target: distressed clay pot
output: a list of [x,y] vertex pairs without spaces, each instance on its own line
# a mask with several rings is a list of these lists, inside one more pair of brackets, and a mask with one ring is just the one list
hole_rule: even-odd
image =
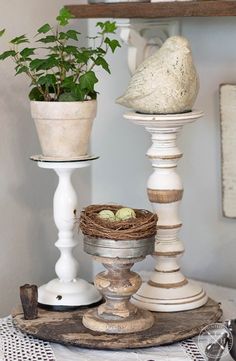
[[87,155],[90,137],[93,121],[96,115],[97,104],[96,100],[88,100],[90,101],[74,102],[55,102],[35,101],[31,101],[31,113],[37,129],[38,135],[42,150],[43,156],[48,157],[62,158],[69,159]]

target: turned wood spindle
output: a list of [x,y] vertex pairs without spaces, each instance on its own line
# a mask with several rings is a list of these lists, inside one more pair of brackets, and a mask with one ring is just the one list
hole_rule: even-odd
[[[78,262],[73,253],[74,249],[78,244],[78,240],[75,236],[75,215],[78,208],[77,199],[77,195],[71,180],[73,172],[89,166],[91,164],[87,161],[66,161],[62,162],[50,161],[44,161],[40,160],[37,165],[41,168],[54,170],[58,177],[58,185],[55,192],[53,200],[53,208],[54,220],[58,230],[58,238],[55,245],[60,251],[60,256],[55,266],[56,278],[39,287],[39,297],[38,301],[40,306],[54,309],[58,311],[72,309],[82,306],[95,304],[101,300],[101,296],[94,286],[85,280],[78,277],[79,266]],[[33,159],[36,160],[35,156]]]
[[145,127],[152,137],[152,145],[147,153],[153,167],[153,174],[149,177],[147,187],[148,196],[154,210],[158,216],[158,228],[156,238],[155,251],[153,255],[157,262],[155,269],[149,281],[143,284],[136,294],[132,298],[132,302],[140,307],[154,311],[170,312],[187,310],[197,308],[203,305],[207,302],[207,297],[201,286],[188,280],[182,273],[178,264],[178,260],[184,252],[184,246],[178,235],[182,225],[179,215],[179,207],[183,194],[183,188],[181,179],[176,170],[177,164],[182,155],[177,146],[177,136],[184,125],[192,122],[199,118],[204,114],[200,111],[192,111],[187,113],[177,114],[161,115],[141,114],[132,112],[125,114],[125,118]]
[[147,254],[151,254],[154,249],[154,237],[138,240],[117,240],[96,238],[84,236],[84,251],[92,255],[95,260],[103,264],[107,270],[98,274],[95,279],[95,285],[105,298],[105,303],[94,309],[92,309],[85,313],[83,320],[84,326],[94,331],[110,333],[128,333],[140,331],[150,328],[154,322],[153,315],[149,312],[138,308],[130,302],[130,298],[139,288],[142,282],[140,277],[137,273],[130,271],[133,264],[144,259]]

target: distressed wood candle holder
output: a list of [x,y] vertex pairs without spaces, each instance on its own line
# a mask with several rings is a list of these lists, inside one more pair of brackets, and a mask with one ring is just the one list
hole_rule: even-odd
[[82,321],[85,327],[95,331],[110,333],[128,333],[146,330],[152,326],[154,322],[154,316],[148,311],[139,309],[129,301],[131,296],[138,290],[142,282],[140,277],[137,273],[130,271],[133,264],[144,259],[146,255],[151,254],[154,250],[154,236],[149,238],[136,240],[118,240],[106,239],[84,236],[84,248],[85,252],[93,256],[95,260],[102,263],[107,270],[97,275],[95,279],[95,285],[100,292],[104,295],[105,303],[94,309],[87,311],[83,317]]
[[143,114],[132,112],[125,114],[124,117],[139,125],[142,125],[152,135],[152,145],[147,153],[153,167],[153,174],[148,178],[147,190],[149,199],[153,206],[154,211],[158,214],[158,226],[156,240],[155,251],[153,255],[157,262],[155,269],[149,281],[144,283],[132,299],[133,303],[140,307],[154,311],[169,312],[187,310],[197,308],[203,305],[207,302],[207,297],[201,286],[195,283],[190,282],[181,272],[178,264],[178,260],[184,252],[184,247],[178,236],[182,223],[179,217],[178,210],[183,194],[183,188],[181,180],[176,170],[177,164],[182,155],[176,144],[178,134],[184,125],[191,123],[203,115],[202,111],[192,111],[186,113],[161,115]]

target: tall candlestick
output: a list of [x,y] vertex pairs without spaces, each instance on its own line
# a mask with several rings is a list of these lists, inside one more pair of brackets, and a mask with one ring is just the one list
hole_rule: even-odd
[[55,271],[58,277],[52,280],[48,283],[38,288],[38,303],[45,306],[52,306],[57,309],[64,309],[93,304],[98,302],[101,298],[100,294],[93,285],[82,279],[78,278],[79,265],[73,254],[73,249],[77,246],[78,242],[74,237],[75,223],[75,216],[77,212],[77,196],[72,184],[71,179],[72,173],[77,169],[81,169],[90,165],[88,161],[67,161],[69,162],[38,161],[39,168],[51,169],[55,171],[59,178],[59,182],[54,195],[53,208],[55,223],[58,229],[58,239],[55,245],[60,250],[60,257],[55,266]]
[[152,145],[147,154],[152,164],[154,171],[148,180],[147,189],[149,199],[152,204],[154,210],[158,215],[158,229],[156,238],[155,251],[153,255],[157,262],[155,269],[149,281],[143,284],[136,294],[132,297],[132,302],[138,306],[154,311],[169,312],[187,310],[197,308],[203,305],[207,302],[207,297],[204,291],[200,285],[189,281],[182,273],[178,264],[178,259],[184,252],[184,246],[178,236],[182,224],[178,212],[179,207],[183,194],[183,187],[180,177],[176,171],[177,164],[182,155],[176,144],[178,134],[184,125],[192,122],[201,117],[203,113],[199,111],[194,111],[186,113],[163,115],[153,115],[141,114],[132,112],[125,114],[125,118],[130,120],[136,124],[144,126],[147,131],[152,135]]

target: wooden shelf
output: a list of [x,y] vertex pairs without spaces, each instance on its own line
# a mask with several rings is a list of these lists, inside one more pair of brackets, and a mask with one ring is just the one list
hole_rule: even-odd
[[197,1],[180,1],[170,2],[148,3],[137,3],[133,2],[121,3],[104,3],[80,5],[70,5],[66,6],[74,15],[77,18],[159,18],[182,17],[206,17],[229,16],[236,16],[236,0],[199,0]]

